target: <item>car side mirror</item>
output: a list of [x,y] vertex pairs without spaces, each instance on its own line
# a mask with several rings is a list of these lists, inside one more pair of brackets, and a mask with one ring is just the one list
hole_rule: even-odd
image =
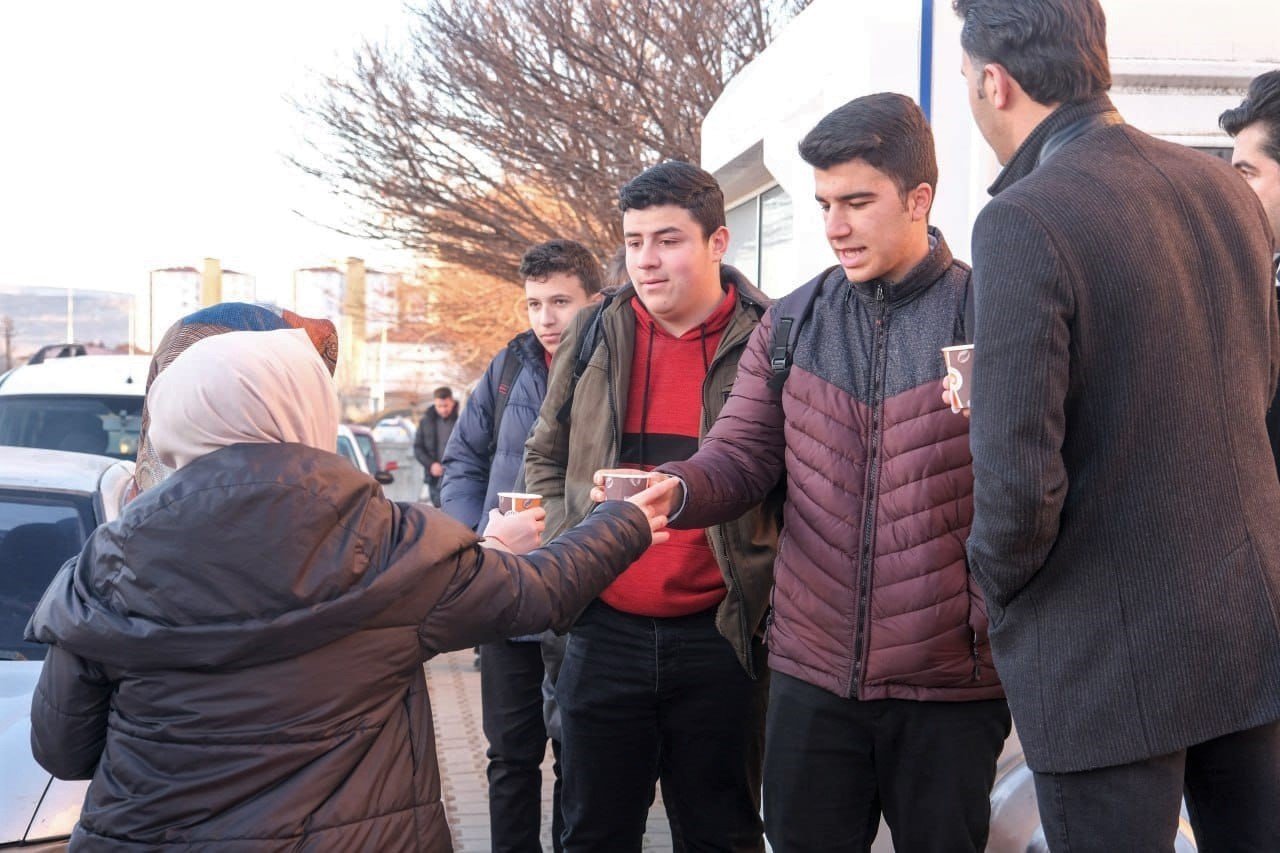
[[394,482],[394,476],[391,472],[383,470],[385,471],[380,471],[374,474],[374,478],[379,484],[388,485]]

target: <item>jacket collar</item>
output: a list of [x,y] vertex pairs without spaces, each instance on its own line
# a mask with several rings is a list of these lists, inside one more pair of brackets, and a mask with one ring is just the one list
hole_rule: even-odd
[[865,282],[849,283],[852,290],[865,300],[874,300],[878,289],[883,288],[883,297],[889,307],[895,307],[910,301],[941,278],[953,262],[953,256],[940,230],[933,226],[928,226],[930,249],[928,254],[897,283],[886,282],[882,279],[875,279]]
[[995,196],[1028,175],[1042,162],[1057,151],[1059,147],[1099,126],[1123,123],[1122,119],[1107,95],[1102,95],[1095,98],[1061,105],[1040,123],[1022,143],[988,190],[990,195]]
[[[725,290],[730,283],[736,288],[738,308],[752,309],[758,319],[771,303],[770,298],[752,284],[739,270],[728,264],[721,264],[721,283]],[[623,313],[633,314],[630,304],[632,297],[636,295],[634,285],[629,282],[608,296],[609,304],[603,309],[607,315]]]
[[533,331],[529,329],[522,332],[512,339],[509,346],[522,361],[525,367],[547,372],[545,349]]

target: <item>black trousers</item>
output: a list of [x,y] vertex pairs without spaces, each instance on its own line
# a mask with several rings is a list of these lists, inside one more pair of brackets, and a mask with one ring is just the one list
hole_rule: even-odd
[[[548,739],[543,719],[542,681],[544,672],[539,642],[512,642],[504,640],[481,646],[481,685],[483,729],[489,744],[487,769],[492,850],[496,853],[541,853],[540,833],[541,819],[542,764]],[[553,742],[556,780],[552,804],[552,830],[556,853],[560,850],[558,839],[563,830],[559,802],[561,788],[558,744]]]
[[1046,839],[1054,853],[1124,850],[1128,853],[1169,853],[1177,833],[1181,799],[1185,795],[1199,853],[1274,853],[1280,850],[1280,722],[1210,740],[1176,753],[1125,765],[1065,774],[1035,773],[1036,792]]
[[664,801],[678,847],[693,853],[712,851],[759,853],[764,849],[759,809],[764,714],[769,678],[753,681],[744,671],[727,641],[715,630],[714,610],[686,617],[656,619],[625,614],[597,601],[586,610],[570,633],[555,690],[561,713],[566,852],[635,853],[640,850],[655,780],[661,778]]
[[1010,729],[1010,714],[1005,701],[937,702],[845,699],[790,676],[773,672],[767,726],[764,795],[766,834],[775,853],[861,853],[870,849],[883,814],[889,826],[896,853],[984,851],[988,834],[991,791],[998,757]]

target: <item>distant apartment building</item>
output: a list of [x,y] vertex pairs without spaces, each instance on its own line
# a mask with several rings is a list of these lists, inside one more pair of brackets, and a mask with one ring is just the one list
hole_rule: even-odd
[[190,266],[176,266],[153,270],[148,275],[146,303],[148,307],[145,317],[139,317],[135,322],[135,342],[140,349],[151,352],[174,323],[204,306],[221,302],[257,302],[256,278],[249,274],[222,268],[219,259],[205,258],[201,268]]

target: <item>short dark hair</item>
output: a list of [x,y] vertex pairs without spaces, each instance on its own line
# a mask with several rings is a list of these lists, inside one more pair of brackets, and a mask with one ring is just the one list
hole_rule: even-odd
[[555,273],[564,273],[576,276],[588,297],[599,292],[602,287],[602,272],[598,259],[582,244],[571,240],[557,239],[536,245],[527,250],[522,258],[519,273],[522,279],[544,279]]
[[647,169],[619,189],[619,210],[624,214],[629,210],[639,210],[657,206],[672,205],[686,209],[702,229],[703,237],[707,238],[725,224],[724,195],[714,176],[700,168],[685,162],[672,160],[664,162]]
[[1261,123],[1266,130],[1267,140],[1263,147],[1266,154],[1275,161],[1280,162],[1280,70],[1273,70],[1255,77],[1250,84],[1245,98],[1239,106],[1224,111],[1219,118],[1219,126],[1233,138],[1250,125]]
[[800,157],[813,168],[825,170],[849,161],[860,160],[891,177],[898,186],[901,196],[922,183],[936,189],[938,170],[933,135],[923,112],[908,96],[892,93],[878,93],[854,99],[829,113],[805,136],[799,146]]
[[953,0],[953,9],[963,20],[961,46],[971,59],[997,63],[1005,67],[1026,93],[1039,104],[1077,102],[1098,96],[1110,89],[1112,83],[1106,44],[1106,18],[1098,0]]
[[439,386],[433,392],[433,399],[453,399],[453,393],[451,388],[447,386]]

